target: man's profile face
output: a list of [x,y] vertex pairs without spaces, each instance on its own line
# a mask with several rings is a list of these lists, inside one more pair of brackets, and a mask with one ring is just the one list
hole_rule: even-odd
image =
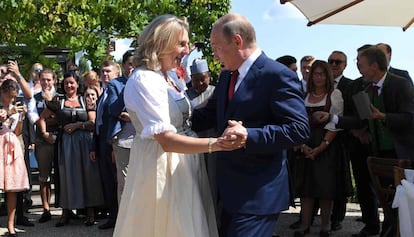
[[238,69],[239,66],[236,63],[234,58],[238,53],[238,48],[234,39],[230,40],[230,43],[228,40],[224,38],[221,32],[219,27],[214,29],[213,28],[211,35],[210,40],[211,38],[211,44],[213,51],[214,55],[214,59],[218,61],[223,65],[225,69],[233,71]]

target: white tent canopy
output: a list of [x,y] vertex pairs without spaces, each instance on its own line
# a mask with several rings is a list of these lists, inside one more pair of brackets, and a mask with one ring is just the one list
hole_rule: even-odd
[[402,27],[404,31],[414,22],[414,0],[279,0],[283,4],[287,2],[292,4],[302,12],[305,17],[309,20],[308,26],[319,23],[324,24],[362,25],[381,26],[397,26]]

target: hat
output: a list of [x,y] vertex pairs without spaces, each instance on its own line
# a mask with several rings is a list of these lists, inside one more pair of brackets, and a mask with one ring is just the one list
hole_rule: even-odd
[[207,72],[209,72],[207,61],[204,59],[195,59],[190,67],[191,73],[191,75],[196,74]]

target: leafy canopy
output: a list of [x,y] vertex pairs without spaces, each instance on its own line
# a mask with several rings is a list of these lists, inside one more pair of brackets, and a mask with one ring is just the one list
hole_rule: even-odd
[[[113,38],[136,38],[145,25],[155,17],[162,14],[173,14],[180,17],[186,17],[190,25],[190,41],[195,42],[205,42],[207,47],[203,51],[210,64],[212,71],[218,71],[219,65],[213,63],[211,50],[208,41],[212,23],[220,17],[228,12],[230,8],[230,0],[155,0],[64,0],[1,0],[0,5],[0,32],[1,38],[0,43],[7,46],[7,53],[22,51],[19,46],[26,45],[30,52],[25,54],[19,61],[27,61],[27,65],[39,60],[44,49],[48,47],[66,48],[71,50],[71,57],[76,52],[85,50],[87,59],[91,60],[93,67],[99,66],[105,55],[108,43]],[[5,56],[2,51],[0,57]]]

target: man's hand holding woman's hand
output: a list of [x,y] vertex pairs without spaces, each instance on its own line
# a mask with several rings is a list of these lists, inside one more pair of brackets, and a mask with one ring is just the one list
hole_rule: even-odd
[[218,139],[218,145],[224,150],[229,151],[233,150],[238,149],[245,146],[247,139],[247,129],[243,126],[241,121],[229,120],[228,122],[228,126],[223,133]]

